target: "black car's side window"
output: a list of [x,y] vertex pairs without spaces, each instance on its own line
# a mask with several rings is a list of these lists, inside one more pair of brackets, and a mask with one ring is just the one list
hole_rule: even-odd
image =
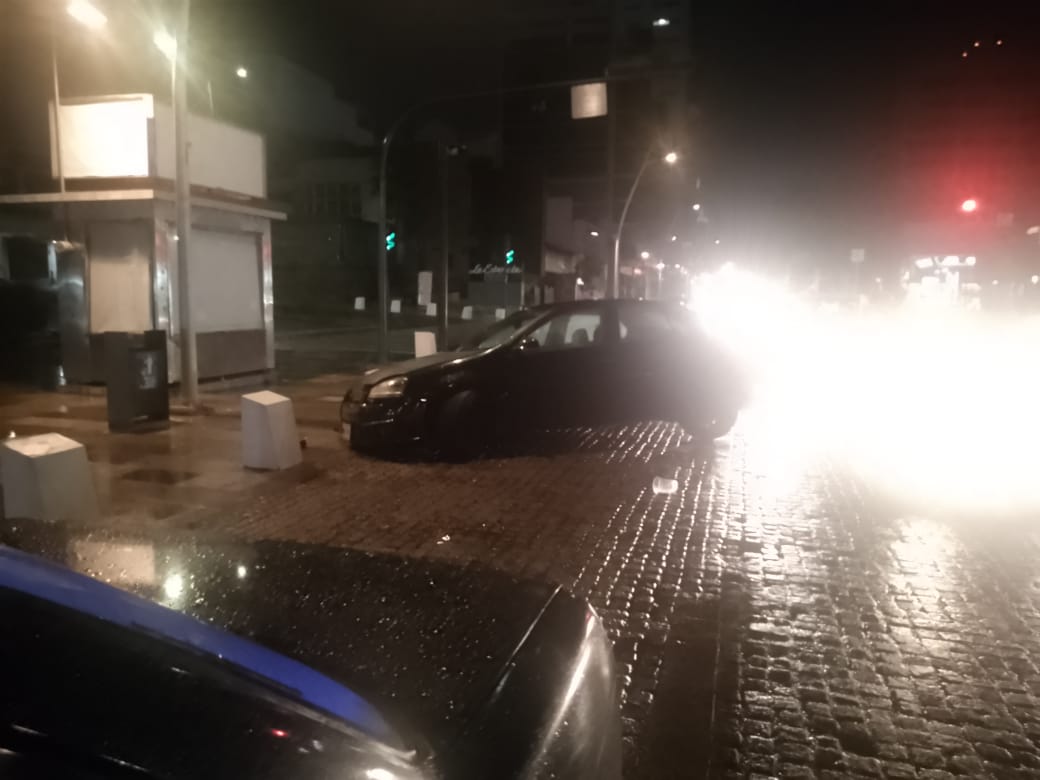
[[660,342],[675,336],[679,331],[670,320],[668,313],[663,307],[638,305],[623,305],[618,307],[619,327],[619,334],[622,342]]
[[573,312],[560,315],[549,320],[537,328],[528,336],[528,340],[536,341],[542,349],[565,349],[589,346],[602,340],[606,335],[601,314],[597,312]]

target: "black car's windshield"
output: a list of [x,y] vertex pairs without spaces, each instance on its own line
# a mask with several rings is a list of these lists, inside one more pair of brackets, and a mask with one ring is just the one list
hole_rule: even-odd
[[466,350],[478,350],[489,349],[507,342],[517,333],[541,316],[543,312],[528,310],[521,310],[479,332],[462,344],[461,349]]

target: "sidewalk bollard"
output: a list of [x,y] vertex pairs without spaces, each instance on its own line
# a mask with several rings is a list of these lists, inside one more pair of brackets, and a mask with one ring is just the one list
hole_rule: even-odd
[[286,469],[303,461],[291,399],[270,391],[261,391],[241,396],[241,428],[243,465],[248,468],[275,470]]
[[462,320],[473,320],[473,308],[470,304],[462,308],[461,316]]
[[433,317],[437,316],[437,303],[427,303],[425,310],[426,316]]
[[505,319],[506,315],[506,310],[503,308],[496,308],[495,313],[495,320],[501,320]]
[[359,296],[355,298],[354,305],[354,309],[357,311],[364,311],[366,306],[365,297]]
[[390,314],[401,314],[401,299],[392,299],[390,305]]
[[437,350],[436,345],[436,336],[434,332],[428,331],[415,331],[414,336],[414,346],[415,358],[424,357],[428,355],[435,354]]
[[35,519],[47,522],[93,522],[99,519],[98,505],[89,462],[83,445],[60,434],[48,433],[39,435],[6,440],[0,447],[0,475],[2,479],[4,499],[4,516],[9,520],[17,518]]

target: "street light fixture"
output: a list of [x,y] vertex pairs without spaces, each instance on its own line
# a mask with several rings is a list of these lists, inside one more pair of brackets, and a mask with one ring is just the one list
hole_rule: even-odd
[[[177,36],[164,29],[157,30],[153,35],[154,44],[170,62],[173,90],[175,161],[175,197],[178,285],[178,304],[180,319],[181,393],[186,406],[193,407],[198,403],[198,371],[195,334],[192,324],[189,275],[189,247],[191,232],[190,176],[189,161],[187,87],[188,36],[191,0],[182,0],[177,26]],[[183,37],[184,47],[179,46],[178,36]]]
[[153,36],[153,41],[156,46],[170,62],[175,62],[178,48],[177,39],[163,28],[155,32]]
[[691,207],[693,211],[700,211],[701,209],[701,204],[699,203],[694,203]]
[[235,72],[237,77],[241,79],[246,79],[248,76],[248,71],[246,67],[240,65],[237,67]]
[[[653,157],[654,144],[648,148],[641,166],[630,189],[620,216],[615,234],[613,261],[613,272],[611,278],[611,297],[619,298],[619,271],[620,249],[623,228],[626,217],[639,184]],[[660,159],[669,165],[673,165],[679,160],[679,155],[674,151],[669,151]],[[649,258],[649,253],[644,251],[640,255],[644,260]]]
[[599,237],[600,233],[596,230],[591,230],[589,234],[592,237]]
[[645,250],[640,253],[641,260],[642,259],[647,261],[650,257],[650,252]]
[[67,14],[86,27],[95,30],[102,28],[107,24],[107,17],[98,9],[87,0],[72,0],[66,7]]

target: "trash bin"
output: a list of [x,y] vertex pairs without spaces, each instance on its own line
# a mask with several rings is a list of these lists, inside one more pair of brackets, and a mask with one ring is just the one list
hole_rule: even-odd
[[169,389],[167,369],[166,334],[165,330],[152,330],[141,333],[107,332],[103,335],[105,376],[107,388],[107,414],[110,431],[135,432],[161,429],[169,426]]

